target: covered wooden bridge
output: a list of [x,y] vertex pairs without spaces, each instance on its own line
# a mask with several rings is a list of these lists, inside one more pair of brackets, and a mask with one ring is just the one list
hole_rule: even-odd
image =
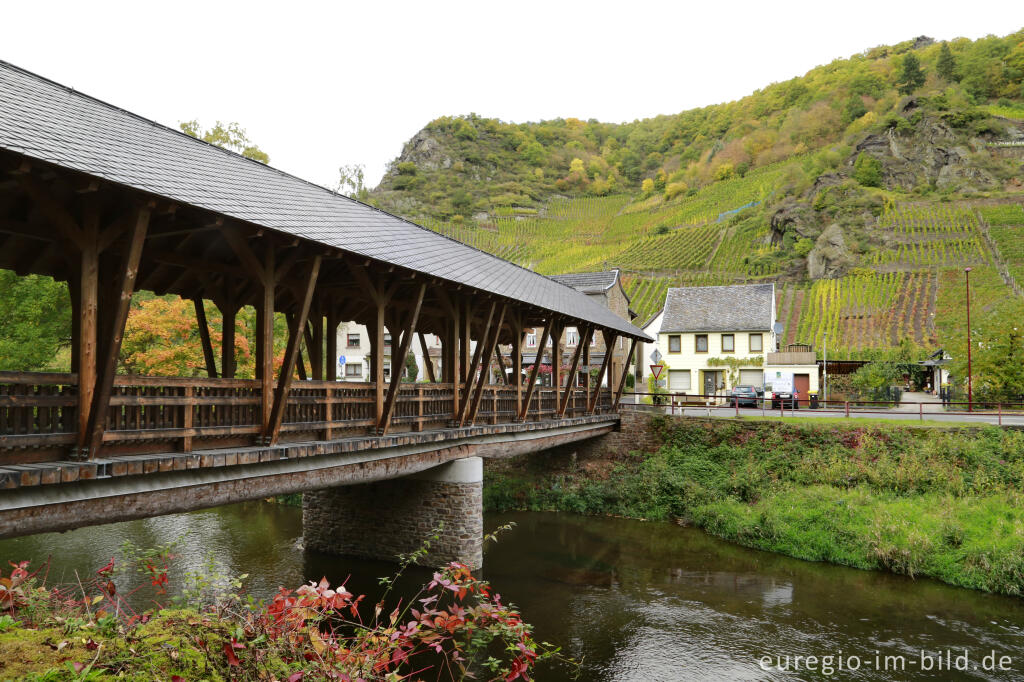
[[[537,388],[537,365],[520,381],[524,328],[543,327],[541,346],[568,324],[581,329],[569,376],[590,365],[588,338],[603,333],[607,348],[647,338],[642,331],[567,286],[310,183],[190,137],[0,61],[0,268],[46,275],[68,283],[72,305],[71,373],[0,372],[0,479],[7,488],[258,461],[269,446],[357,439],[367,448],[613,420],[626,375],[606,376],[608,352],[595,380],[575,387],[556,369],[552,388]],[[119,374],[119,352],[134,292],[143,290],[194,300],[206,363],[206,376],[174,378]],[[368,326],[372,345],[371,382],[336,382],[336,328],[348,319]],[[429,383],[402,383],[400,370],[384,378],[385,330],[392,335],[395,358],[403,358],[428,332],[443,339],[441,368],[428,367]],[[236,378],[236,316],[244,305],[256,309],[255,379]],[[275,368],[274,313],[287,317],[287,344],[279,371]],[[206,319],[204,300],[215,304],[224,321],[219,345]],[[499,373],[508,383],[492,384],[491,360],[513,371]],[[301,363],[305,380],[295,378]]]

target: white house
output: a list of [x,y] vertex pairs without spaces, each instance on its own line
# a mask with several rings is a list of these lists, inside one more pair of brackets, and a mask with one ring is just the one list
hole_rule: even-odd
[[672,392],[695,394],[719,394],[739,384],[763,386],[767,352],[775,350],[775,284],[668,288],[658,338],[658,348],[667,369],[668,388]]
[[[339,325],[337,333],[338,363],[338,379],[342,381],[369,381],[369,374],[371,346],[367,327],[354,322],[344,322]],[[433,361],[434,372],[440,374],[441,342],[438,336],[426,333],[425,338],[428,352]],[[410,352],[415,356],[418,369],[417,380],[425,380],[428,375],[421,346],[417,337],[410,345]],[[391,334],[385,331],[384,379],[390,381],[391,363]],[[401,364],[401,372],[405,372],[404,360]]]

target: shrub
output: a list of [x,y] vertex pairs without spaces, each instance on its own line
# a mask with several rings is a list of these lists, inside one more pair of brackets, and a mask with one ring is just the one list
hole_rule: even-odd
[[856,159],[854,167],[854,179],[863,186],[872,187],[880,187],[882,183],[882,167],[880,161],[874,157],[869,155],[862,151]]

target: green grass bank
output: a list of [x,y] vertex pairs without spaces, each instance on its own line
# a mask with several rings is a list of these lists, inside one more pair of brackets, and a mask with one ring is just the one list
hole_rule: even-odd
[[958,586],[1019,596],[1024,592],[1024,432],[989,427],[925,428],[894,424],[832,424],[690,419],[652,416],[629,427],[649,431],[636,441],[662,443],[651,451],[574,453],[488,462],[483,500],[487,510],[557,510],[694,524],[719,537],[747,546],[804,559],[939,579]]

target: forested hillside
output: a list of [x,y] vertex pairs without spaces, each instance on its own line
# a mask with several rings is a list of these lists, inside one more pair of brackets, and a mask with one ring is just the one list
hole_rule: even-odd
[[775,280],[786,340],[820,344],[826,332],[841,356],[876,356],[908,344],[922,349],[963,343],[963,267],[971,265],[980,316],[1002,306],[1018,315],[1024,308],[1019,278],[1024,276],[1024,81],[1024,30],[1003,37],[937,42],[925,36],[893,46],[883,46],[812,69],[804,76],[771,85],[737,101],[619,125],[569,118],[518,125],[472,115],[435,119],[409,141],[371,196],[372,202],[450,236],[548,274],[612,267],[623,268],[635,309],[642,319],[659,309],[667,286]]

